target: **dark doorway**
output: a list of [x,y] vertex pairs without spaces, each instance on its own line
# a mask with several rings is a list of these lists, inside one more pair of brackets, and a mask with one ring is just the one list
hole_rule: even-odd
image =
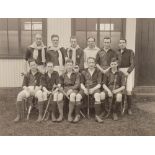
[[147,18],[149,19],[137,19],[136,34],[136,72],[135,72],[136,74],[135,79],[136,77],[136,86],[155,86],[155,19],[151,19]]

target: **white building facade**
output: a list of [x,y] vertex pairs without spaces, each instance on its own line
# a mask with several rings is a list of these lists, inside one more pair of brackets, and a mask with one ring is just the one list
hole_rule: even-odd
[[[23,78],[21,75],[24,69],[24,51],[26,47],[33,41],[35,33],[42,32],[44,42],[49,46],[51,42],[51,34],[58,34],[60,38],[60,46],[68,47],[70,43],[69,42],[71,35],[76,35],[78,39],[79,44],[82,48],[86,47],[86,38],[92,34],[96,39],[96,44],[100,47],[102,47],[102,40],[104,36],[110,35],[112,38],[112,48],[117,48],[118,41],[120,37],[125,37],[127,40],[127,47],[133,49],[134,52],[136,49],[136,19],[126,18],[128,19],[109,19],[111,18],[103,19],[82,19],[60,18],[50,18],[46,19],[16,19],[16,21],[9,21],[9,18],[5,20],[0,20],[0,32],[2,37],[0,37],[0,87],[4,88],[9,87],[20,87],[22,83]],[[6,22],[8,29],[6,30],[3,23]],[[133,77],[133,86],[135,81],[135,77]],[[9,28],[9,23],[14,25]],[[8,39],[4,40],[5,36]]]

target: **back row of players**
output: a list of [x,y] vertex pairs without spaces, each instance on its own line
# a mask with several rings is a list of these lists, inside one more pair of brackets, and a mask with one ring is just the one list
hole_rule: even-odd
[[[23,103],[23,99],[33,96],[38,99],[38,103],[39,115],[37,120],[38,122],[42,121],[44,105],[47,101],[48,95],[53,93],[53,98],[49,106],[48,110],[49,114],[51,113],[53,122],[61,122],[63,119],[63,100],[64,96],[67,96],[69,100],[68,122],[78,122],[80,119],[80,112],[82,101],[86,95],[92,95],[95,100],[94,106],[95,110],[95,118],[97,122],[103,122],[102,118],[100,117],[103,110],[104,110],[101,106],[101,101],[108,97],[109,102],[112,102],[114,96],[115,100],[112,107],[113,117],[114,121],[118,119],[117,112],[119,103],[124,101],[124,90],[126,89],[127,94],[128,114],[132,114],[131,108],[132,102],[132,76],[134,68],[134,52],[130,49],[126,49],[127,42],[125,38],[120,39],[119,44],[119,50],[117,51],[112,50],[110,46],[111,42],[111,38],[105,37],[103,41],[104,47],[100,50],[95,44],[95,38],[89,37],[87,40],[88,47],[82,50],[77,43],[77,39],[73,35],[70,39],[71,46],[66,49],[62,47],[59,47],[59,35],[51,35],[52,46],[48,48],[43,44],[42,40],[42,36],[40,34],[36,34],[35,41],[33,44],[28,47],[25,56],[25,74],[23,82],[23,90],[18,94],[17,99],[16,105],[17,109],[17,116],[14,121],[17,122],[21,120],[21,109]],[[59,115],[57,119],[55,114],[58,106]],[[75,119],[72,114],[75,109]],[[28,65],[29,64],[30,69],[28,72]],[[56,89],[53,91],[54,85]]]

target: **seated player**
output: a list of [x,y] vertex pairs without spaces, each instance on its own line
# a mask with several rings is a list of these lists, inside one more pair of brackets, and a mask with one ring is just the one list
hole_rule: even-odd
[[[66,70],[66,72],[60,77],[61,85],[63,88],[64,94],[68,99],[69,97],[69,106],[68,121],[71,122],[75,122],[75,123],[79,121],[80,119],[80,114],[81,100],[80,102],[79,96],[77,96],[78,91],[80,86],[80,79],[79,74],[73,71],[73,60],[69,59],[66,60],[66,66],[65,64]],[[75,118],[73,119],[72,115],[74,110],[75,108]]]
[[88,57],[87,62],[88,68],[83,71],[82,70],[81,77],[81,89],[78,95],[79,95],[81,99],[85,97],[87,95],[93,95],[93,96],[95,99],[95,105],[94,103],[95,111],[95,118],[97,122],[101,123],[104,121],[99,117],[100,113],[101,107],[100,90],[102,77],[102,73],[95,67],[95,58],[91,57]]
[[18,93],[17,98],[16,106],[17,110],[17,116],[14,121],[15,122],[16,122],[20,121],[21,117],[22,109],[23,99],[28,98],[31,96],[33,96],[37,98],[38,99],[38,103],[39,115],[37,121],[38,122],[40,122],[42,118],[43,108],[43,103],[44,103],[43,101],[41,88],[40,83],[40,79],[42,75],[38,70],[37,67],[37,65],[34,59],[33,59],[29,61],[30,70],[24,77],[23,83],[22,87],[23,85],[23,89],[22,91]]
[[[54,71],[54,67],[52,62],[47,62],[47,67],[46,65],[47,71],[41,78],[41,82],[43,93],[43,97],[44,101],[47,101],[47,96],[51,94],[51,92],[53,96],[52,98],[52,102],[51,100],[48,108],[48,114],[49,114],[53,113],[52,114],[52,121],[54,122],[58,121],[58,123],[61,119],[61,114],[60,112],[60,116],[57,120],[55,115],[57,105],[57,103],[59,107],[62,104],[61,101],[63,97],[63,94],[60,92],[58,92],[58,88],[55,89],[53,88],[57,86],[60,87],[59,80],[59,75],[57,71]],[[47,120],[49,117],[49,115],[48,116]]]
[[111,104],[112,105],[113,117],[114,120],[118,120],[117,112],[121,102],[122,102],[122,94],[125,88],[125,77],[123,73],[124,72],[119,71],[118,68],[118,62],[116,58],[113,58],[111,61],[110,65],[111,69],[109,69],[109,71],[104,75],[103,80],[103,84],[104,92],[101,92],[101,97],[103,100],[106,96],[107,93],[109,100],[109,101]]

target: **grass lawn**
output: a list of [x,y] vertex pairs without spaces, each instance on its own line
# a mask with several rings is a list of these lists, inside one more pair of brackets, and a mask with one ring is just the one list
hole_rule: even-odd
[[18,123],[14,123],[13,120],[15,118],[16,114],[15,104],[15,99],[10,98],[6,98],[2,97],[0,101],[0,135],[9,135],[7,136],[20,135],[26,136],[35,135],[41,136],[60,135],[70,135],[68,136],[76,135],[74,136],[83,135],[90,135],[94,136],[101,135],[131,135],[135,136],[137,135],[141,136],[150,135],[155,135],[155,113],[151,113],[138,109],[136,105],[137,101],[135,103],[134,114],[131,116],[126,115],[122,118],[115,122],[109,118],[109,119],[104,120],[103,124],[96,123],[93,118],[89,119],[91,120],[83,119],[77,124],[68,123],[65,119],[62,123],[54,123],[50,121],[46,122],[38,123],[35,122],[35,119],[37,118],[31,117],[30,121],[25,121]]

